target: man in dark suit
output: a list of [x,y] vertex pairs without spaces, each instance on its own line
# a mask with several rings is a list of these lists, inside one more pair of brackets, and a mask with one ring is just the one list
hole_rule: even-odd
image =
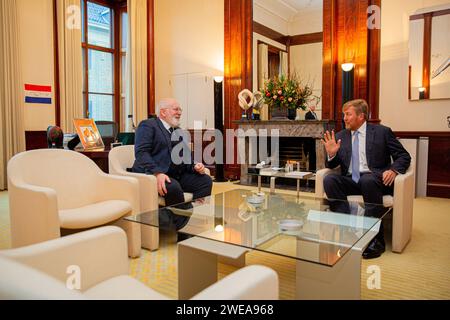
[[313,105],[308,108],[310,109],[305,115],[305,120],[318,120],[317,114],[315,112],[315,106]]
[[[182,139],[181,130],[179,128],[182,110],[178,102],[174,99],[162,99],[159,104],[159,117],[145,120],[140,123],[136,131],[135,146],[135,161],[133,165],[132,171],[135,172],[155,175],[157,180],[157,188],[159,195],[165,198],[166,206],[177,204],[184,202],[184,197],[183,192],[192,192],[194,199],[210,196],[212,187],[212,181],[210,176],[205,174],[205,166],[201,163],[194,164],[192,160],[192,155],[183,155],[183,151],[187,150],[190,151],[186,144]],[[184,148],[177,148],[178,143],[184,143]],[[180,229],[182,225],[178,224],[176,229]]]
[[[341,175],[327,175],[324,180],[324,188],[328,198],[346,200],[348,195],[362,195],[365,203],[382,204],[383,194],[393,194],[393,186],[395,178],[398,174],[404,174],[410,165],[411,157],[394,135],[390,128],[380,125],[367,124],[368,106],[365,100],[359,99],[347,102],[343,105],[345,129],[336,134],[326,131],[323,141],[328,157],[326,164],[327,168],[334,168],[339,165],[341,169]],[[363,253],[363,257],[367,259],[379,257],[385,250],[383,223],[381,225],[379,232]],[[330,202],[333,211],[344,212],[350,212],[348,202]],[[366,214],[376,215],[376,207],[366,206]]]

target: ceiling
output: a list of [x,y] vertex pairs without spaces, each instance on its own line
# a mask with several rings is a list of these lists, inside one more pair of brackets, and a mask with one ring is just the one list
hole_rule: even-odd
[[253,0],[254,4],[278,16],[284,20],[288,22],[294,21],[299,14],[300,13],[308,10],[317,10],[322,9],[323,5],[323,0]]

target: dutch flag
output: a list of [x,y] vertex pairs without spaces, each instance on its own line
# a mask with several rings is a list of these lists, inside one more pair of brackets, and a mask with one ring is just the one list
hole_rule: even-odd
[[43,86],[37,85],[25,84],[25,103],[46,104],[50,104],[52,103],[51,94],[52,96],[51,90],[51,86]]

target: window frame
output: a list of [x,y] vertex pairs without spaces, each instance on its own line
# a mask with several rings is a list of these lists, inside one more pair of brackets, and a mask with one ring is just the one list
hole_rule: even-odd
[[[84,113],[85,117],[90,118],[89,109],[89,95],[91,94],[107,96],[113,97],[113,106],[112,104],[113,119],[119,126],[120,131],[120,98],[121,94],[120,89],[120,79],[121,57],[120,53],[121,43],[120,34],[121,24],[120,13],[122,9],[126,4],[116,2],[109,0],[80,0],[83,2],[84,10],[83,14],[84,22],[84,32],[82,32],[82,41],[81,46],[84,51],[83,55],[85,63],[83,67],[84,77],[83,97],[84,101]],[[113,89],[111,94],[105,93],[93,92],[89,91],[89,62],[88,58],[89,50],[93,50],[112,54],[113,60]],[[108,48],[96,45],[92,45],[88,43],[88,2],[94,3],[100,5],[110,8],[112,17],[111,22],[111,48]],[[105,119],[95,119],[98,120],[107,120]]]

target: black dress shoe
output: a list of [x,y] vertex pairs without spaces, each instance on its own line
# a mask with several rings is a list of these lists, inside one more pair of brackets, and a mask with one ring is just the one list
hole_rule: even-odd
[[376,238],[371,241],[371,242],[365,250],[362,255],[364,259],[371,259],[379,257],[385,252],[385,245],[384,241],[381,241]]

